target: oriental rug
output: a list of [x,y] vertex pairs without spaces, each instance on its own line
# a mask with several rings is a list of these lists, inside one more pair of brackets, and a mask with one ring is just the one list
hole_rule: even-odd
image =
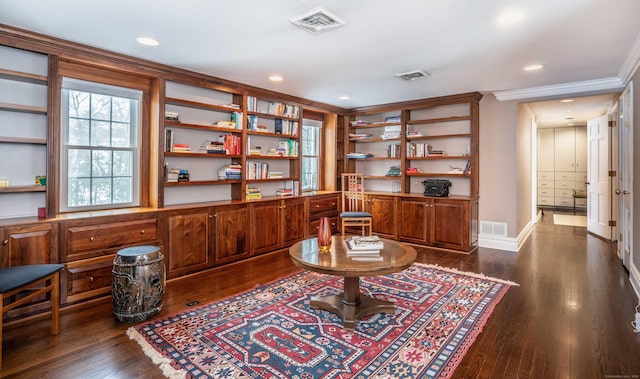
[[361,291],[373,297],[396,302],[396,314],[374,314],[358,322],[354,331],[344,330],[338,316],[326,311],[308,307],[311,295],[323,296],[341,293],[343,286],[343,278],[309,272],[299,272],[233,296],[173,315],[149,321],[129,328],[127,334],[141,345],[145,353],[171,378],[275,378],[298,379],[333,378],[441,378],[450,376],[483,328],[494,308],[513,283],[476,274],[416,263],[407,270],[393,274],[361,279]]

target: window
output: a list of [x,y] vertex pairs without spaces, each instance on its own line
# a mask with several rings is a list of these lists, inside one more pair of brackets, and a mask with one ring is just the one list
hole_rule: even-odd
[[302,134],[302,157],[301,161],[302,167],[302,178],[301,182],[302,186],[302,191],[311,191],[318,190],[319,185],[318,180],[320,157],[319,158],[320,150],[321,121],[303,119]]
[[141,91],[66,78],[63,81],[61,115],[61,205],[61,211],[74,211],[135,206],[139,205],[140,191],[139,187],[140,157],[139,140]]

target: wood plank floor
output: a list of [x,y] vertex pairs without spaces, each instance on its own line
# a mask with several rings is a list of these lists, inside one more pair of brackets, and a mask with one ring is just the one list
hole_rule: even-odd
[[[520,285],[512,287],[496,308],[482,332],[454,373],[455,378],[640,378],[640,334],[633,334],[631,325],[637,300],[628,280],[628,275],[617,258],[612,245],[587,234],[584,227],[553,226],[551,212],[546,212],[543,221],[535,226],[534,231],[519,253],[480,248],[476,254],[466,255],[419,249],[418,260],[513,281]],[[0,376],[10,378],[162,378],[161,372],[124,333],[130,325],[118,323],[112,315],[110,301],[99,301],[81,308],[64,309],[61,316],[61,333],[57,336],[49,336],[49,322],[45,319],[7,325],[4,330],[4,361]],[[203,303],[233,294],[298,270],[290,261],[286,253],[276,253],[167,283],[162,316],[184,310],[186,303],[196,300]]]

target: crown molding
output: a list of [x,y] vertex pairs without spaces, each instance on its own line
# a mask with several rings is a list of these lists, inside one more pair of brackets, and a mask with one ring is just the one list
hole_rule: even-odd
[[625,87],[624,82],[617,77],[607,78],[576,82],[554,85],[512,90],[493,92],[497,100],[501,101],[518,100],[545,97],[559,96],[569,94],[594,92],[596,91],[619,90]]
[[624,84],[628,83],[640,65],[640,35],[639,35],[628,54],[618,74],[618,79],[619,77]]

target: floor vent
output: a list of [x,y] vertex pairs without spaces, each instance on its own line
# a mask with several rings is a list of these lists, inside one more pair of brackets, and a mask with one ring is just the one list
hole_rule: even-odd
[[327,31],[346,24],[343,20],[333,14],[323,7],[318,7],[303,15],[290,19],[291,22],[300,27],[314,34],[316,34]]
[[485,221],[480,221],[480,233],[486,235],[494,235],[503,237],[507,237],[507,224],[505,223]]

